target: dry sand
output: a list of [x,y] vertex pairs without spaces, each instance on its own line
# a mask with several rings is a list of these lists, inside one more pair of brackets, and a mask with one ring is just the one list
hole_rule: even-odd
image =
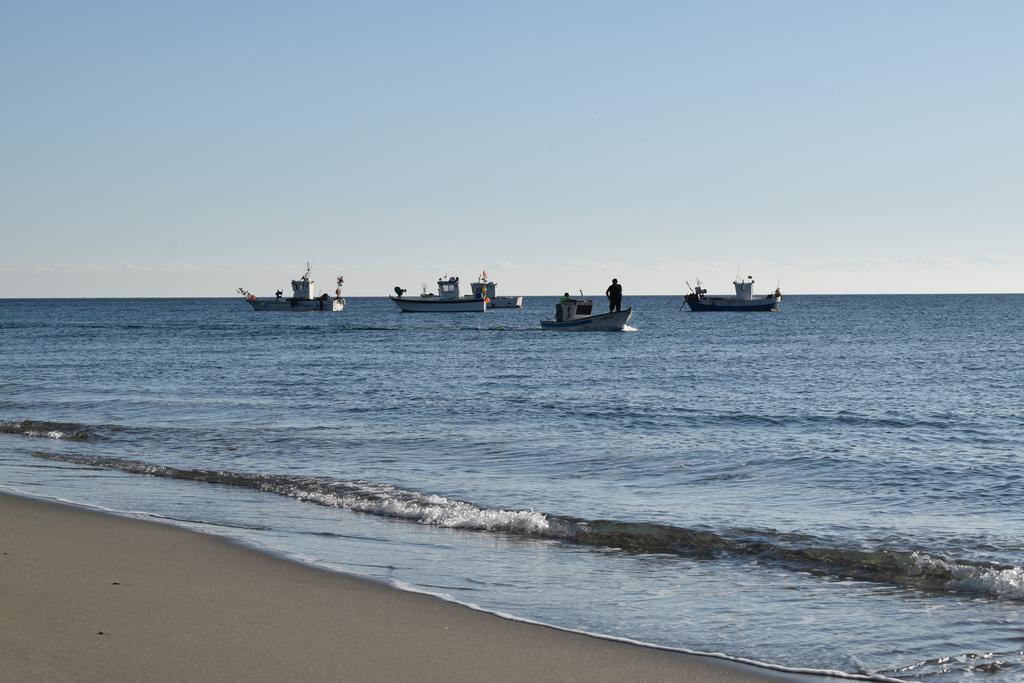
[[717,659],[636,646],[509,620],[362,579],[322,571],[206,535],[156,523],[113,516],[64,505],[0,494],[0,681],[323,680],[346,681],[395,680],[440,681],[694,681],[821,680],[815,677],[782,674]]

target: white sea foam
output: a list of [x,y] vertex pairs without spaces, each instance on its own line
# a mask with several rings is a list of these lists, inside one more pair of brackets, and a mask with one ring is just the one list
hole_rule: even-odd
[[911,575],[921,575],[933,573],[937,570],[947,572],[952,571],[952,564],[934,556],[919,552],[913,552],[911,556],[913,563],[908,572]]
[[1018,600],[1024,599],[1024,567],[1019,566],[1007,567],[989,567],[951,562],[932,556],[921,553],[914,553],[913,558],[918,572],[925,573],[933,573],[937,570],[945,572],[950,576],[948,583],[949,588],[961,591],[988,594],[1003,598]]
[[362,512],[405,519],[428,525],[450,528],[509,532],[525,534],[539,534],[549,529],[550,524],[545,514],[531,510],[483,509],[468,503],[434,495],[422,494],[383,487],[368,487],[361,491],[338,493],[293,488],[286,493],[300,500]]
[[46,438],[56,440],[73,440],[80,441],[89,439],[89,431],[81,425],[42,421],[24,420],[17,421],[0,421],[0,433],[5,433],[36,438]]
[[401,518],[422,524],[442,527],[532,535],[542,534],[551,528],[551,521],[543,513],[532,510],[513,510],[481,508],[470,503],[436,495],[400,489],[396,487],[365,482],[272,476],[205,470],[182,470],[144,462],[109,458],[52,454],[36,452],[36,456],[58,461],[81,463],[133,473],[252,488],[322,505],[383,516]]
[[651,551],[757,553],[761,559],[773,557],[797,570],[806,565],[842,577],[921,584],[933,589],[941,585],[952,591],[981,593],[1014,600],[1024,599],[1024,568],[952,561],[922,552],[906,553],[883,551],[876,553],[826,547],[782,548],[761,542],[749,547],[746,542],[717,534],[655,524],[579,520],[547,515],[534,510],[493,509],[454,499],[371,482],[205,470],[182,470],[138,461],[36,452],[37,457],[172,478],[249,488],[323,505],[445,528],[486,531],[571,540],[592,545]]
[[953,577],[950,583],[952,587],[963,590],[993,594],[1003,598],[1019,600],[1024,599],[1024,568],[1018,566],[1007,568],[984,568],[964,566],[958,566],[953,569]]

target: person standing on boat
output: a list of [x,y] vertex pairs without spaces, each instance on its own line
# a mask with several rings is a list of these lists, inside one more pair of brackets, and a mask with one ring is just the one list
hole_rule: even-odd
[[614,277],[611,284],[607,289],[606,294],[609,300],[609,312],[616,312],[621,311],[622,291],[622,287]]

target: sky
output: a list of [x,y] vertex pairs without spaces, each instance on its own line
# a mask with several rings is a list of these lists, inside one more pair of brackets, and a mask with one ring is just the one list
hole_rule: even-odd
[[1024,281],[1024,3],[1014,1],[710,2],[424,2],[96,1],[0,0],[0,296],[231,296],[240,285],[266,296],[311,265],[326,290],[343,273],[348,295],[387,295],[395,284],[413,291],[449,272],[469,281],[485,268],[504,294],[600,293],[614,276],[629,294],[679,294],[698,276],[711,292],[728,292],[737,271],[756,277],[755,292],[822,293],[1022,292]]

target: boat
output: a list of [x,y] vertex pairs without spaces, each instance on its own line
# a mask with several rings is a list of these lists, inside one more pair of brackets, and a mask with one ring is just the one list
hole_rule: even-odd
[[337,286],[333,298],[326,293],[314,296],[313,290],[314,281],[310,279],[310,264],[307,263],[305,273],[297,279],[291,281],[292,297],[283,297],[283,292],[279,289],[273,297],[257,297],[243,287],[237,290],[255,311],[296,312],[342,312],[346,303],[341,294],[341,288],[344,281],[342,276],[337,276]]
[[622,331],[632,318],[632,311],[631,307],[624,310],[599,314],[592,314],[593,301],[585,298],[576,299],[564,295],[555,306],[555,318],[540,321],[541,328],[545,330],[572,331]]
[[445,275],[437,280],[438,294],[428,293],[426,283],[422,284],[423,290],[421,296],[405,297],[406,290],[396,286],[394,290],[397,296],[389,297],[403,312],[483,312],[487,309],[486,299],[473,296],[460,296],[459,277]]
[[756,311],[777,312],[782,299],[782,294],[778,286],[773,294],[756,296],[753,293],[754,280],[749,274],[746,278],[738,277],[734,281],[735,295],[708,295],[707,290],[702,287],[700,280],[697,280],[696,288],[691,288],[691,292],[685,296],[685,302],[692,311]]
[[523,306],[523,296],[496,296],[495,292],[496,288],[496,283],[489,280],[485,270],[476,282],[471,283],[472,293],[472,298],[485,299],[488,309],[499,308],[504,308],[521,309]]

